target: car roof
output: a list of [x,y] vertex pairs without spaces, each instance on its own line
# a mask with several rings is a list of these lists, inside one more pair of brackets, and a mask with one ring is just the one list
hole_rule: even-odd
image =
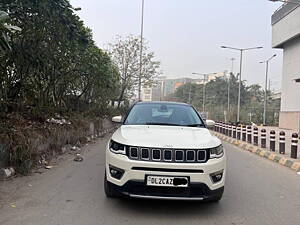
[[187,106],[191,106],[190,104],[179,102],[163,101],[150,101],[148,102],[138,102],[135,104],[142,105],[156,104],[160,104],[173,105],[178,105]]

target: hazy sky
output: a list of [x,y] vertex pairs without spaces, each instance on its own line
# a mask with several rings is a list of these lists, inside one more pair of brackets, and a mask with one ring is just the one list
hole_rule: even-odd
[[[270,65],[271,89],[281,89],[282,51],[271,48],[271,15],[281,5],[265,0],[167,0],[145,0],[145,26],[144,35],[150,44],[151,50],[155,52],[156,57],[161,63],[164,76],[172,77],[193,77],[192,72],[206,73],[230,70],[231,64],[230,58],[236,58],[234,69],[236,73],[239,68],[239,52],[220,48],[221,44],[241,48],[260,46],[264,46],[264,49],[245,52],[242,77],[250,83],[257,83],[264,84],[265,74],[265,65],[258,63],[277,53],[278,55]],[[77,13],[89,28],[93,30],[94,38],[99,47],[105,48],[107,44],[114,41],[116,35],[140,34],[141,6],[142,0],[71,0],[71,4],[75,7],[79,7],[83,9]]]

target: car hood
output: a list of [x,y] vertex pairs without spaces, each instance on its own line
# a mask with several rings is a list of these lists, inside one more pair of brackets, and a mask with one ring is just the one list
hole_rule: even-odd
[[185,127],[171,126],[142,125],[123,125],[116,130],[111,139],[125,145],[145,147],[170,148],[178,149],[182,148],[185,149],[189,148],[193,149],[208,148],[212,148],[217,146],[221,144],[221,141],[210,133],[208,129],[204,128]]

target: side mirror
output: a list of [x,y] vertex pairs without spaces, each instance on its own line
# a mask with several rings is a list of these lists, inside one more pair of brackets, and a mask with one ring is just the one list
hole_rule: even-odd
[[121,123],[122,121],[122,116],[116,116],[112,118],[112,122],[117,123]]
[[212,127],[215,126],[215,121],[211,120],[206,120],[206,124],[208,127]]

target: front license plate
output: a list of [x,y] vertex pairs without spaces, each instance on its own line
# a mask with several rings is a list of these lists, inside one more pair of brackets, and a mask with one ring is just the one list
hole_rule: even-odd
[[188,177],[174,177],[156,176],[147,176],[146,179],[146,184],[149,186],[155,186],[172,187],[188,187],[189,181]]

